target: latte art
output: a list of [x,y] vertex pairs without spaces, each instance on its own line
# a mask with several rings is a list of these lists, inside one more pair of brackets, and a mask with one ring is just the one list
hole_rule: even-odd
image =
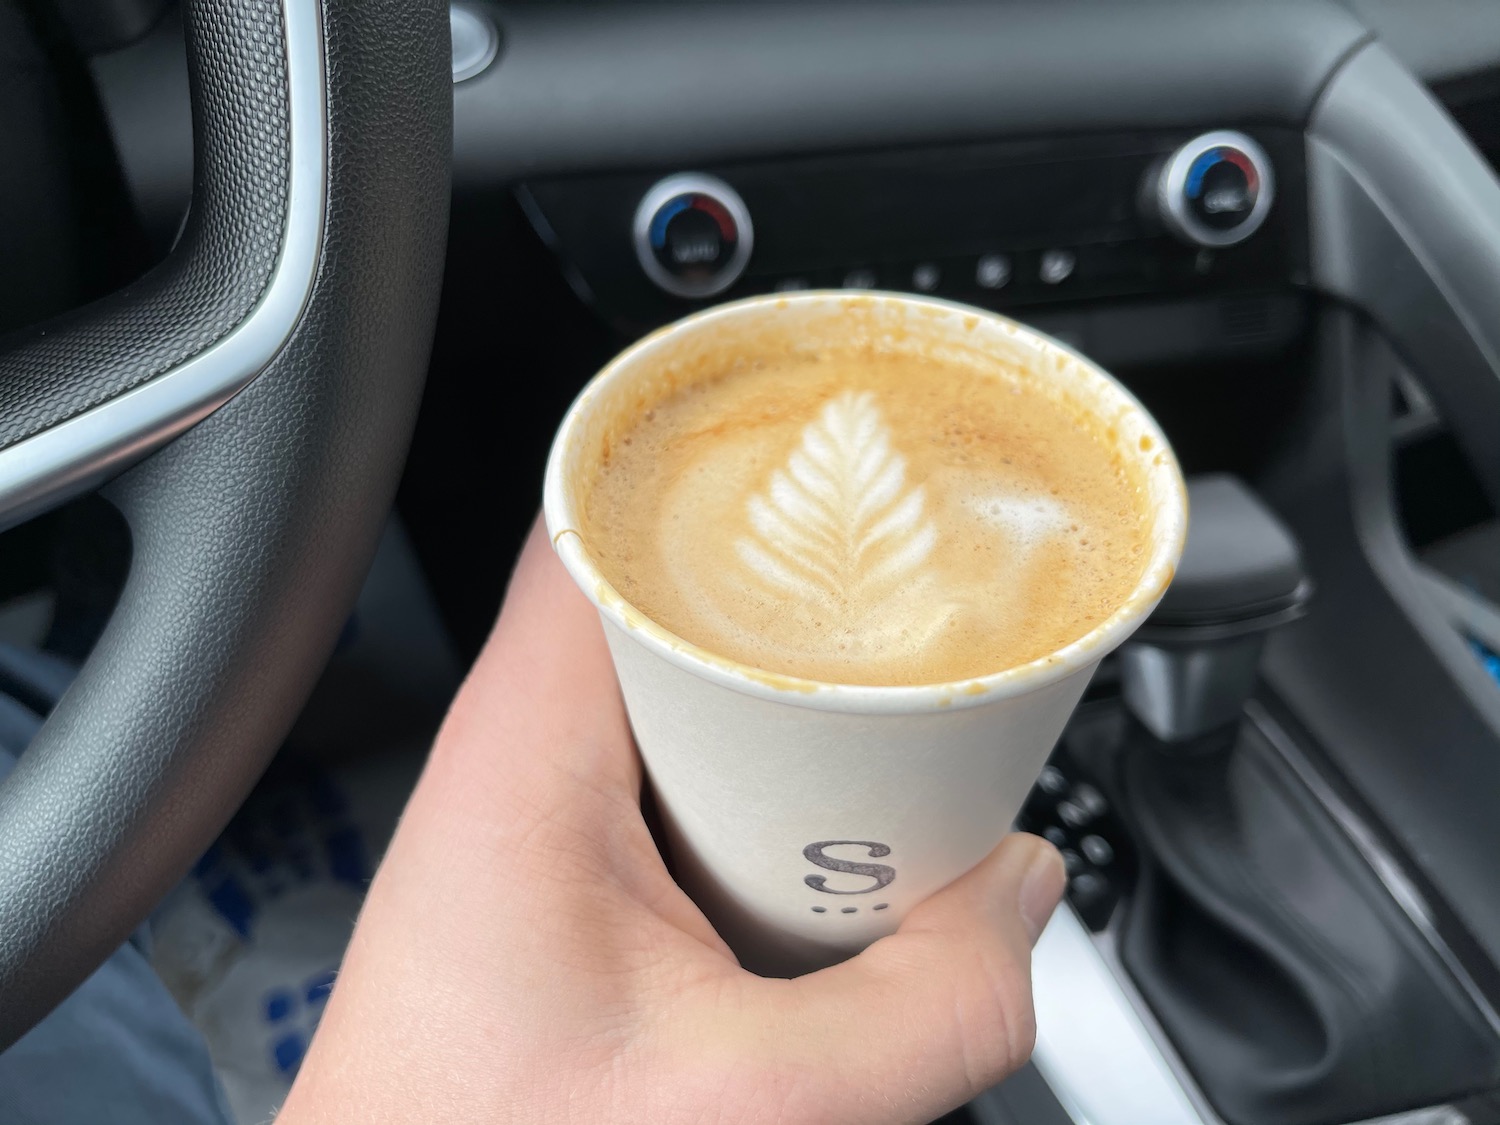
[[861,618],[880,610],[931,554],[938,532],[924,513],[924,490],[906,486],[905,460],[891,449],[890,437],[870,394],[847,392],[834,399],[803,432],[802,440],[783,468],[773,471],[767,491],[750,496],[746,513],[754,535],[737,540],[737,552],[752,576],[772,587],[802,599],[841,606],[846,618]]
[[582,535],[611,586],[651,620],[703,649],[764,670],[829,682],[880,684],[937,683],[977,677],[1036,659],[1086,634],[1117,607],[1142,573],[1146,535],[1134,483],[1091,425],[1022,381],[1016,372],[865,347],[847,354],[820,351],[758,359],[650,402],[612,445],[584,501]]

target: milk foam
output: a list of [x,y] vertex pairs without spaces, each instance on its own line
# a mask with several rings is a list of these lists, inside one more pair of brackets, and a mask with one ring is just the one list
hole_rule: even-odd
[[713,652],[771,671],[846,683],[932,683],[984,675],[1055,651],[1108,616],[1135,584],[1143,561],[1144,527],[1130,487],[1098,437],[1057,406],[1010,381],[904,356],[869,356],[796,359],[743,371],[658,404],[619,445],[588,498],[585,538],[604,573],[627,600],[666,628]]
[[1018,548],[1027,551],[1064,534],[1073,522],[1066,505],[1050,496],[1017,496],[998,491],[987,494],[974,494],[965,498],[966,505],[980,520],[1010,536]]
[[805,601],[823,603],[851,623],[881,610],[910,576],[928,560],[937,537],[936,527],[925,517],[923,489],[906,487],[905,460],[891,449],[890,435],[870,394],[846,392],[828,404],[814,422],[808,424],[784,467],[774,470],[765,491],[752,494],[747,503],[747,518],[753,534],[736,540],[737,554],[753,578]]

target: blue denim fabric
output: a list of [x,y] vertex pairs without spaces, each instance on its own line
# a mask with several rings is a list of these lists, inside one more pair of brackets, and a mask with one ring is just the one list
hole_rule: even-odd
[[[204,1040],[183,1014],[149,964],[144,926],[54,1011],[0,1057],[0,1121],[6,1125],[230,1125]],[[9,696],[0,694],[0,779],[5,776],[41,724],[41,717]]]

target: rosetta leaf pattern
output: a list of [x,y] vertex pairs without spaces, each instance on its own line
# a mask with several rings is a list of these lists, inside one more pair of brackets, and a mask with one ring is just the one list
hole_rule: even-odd
[[800,443],[782,467],[773,471],[764,489],[749,498],[747,509],[750,532],[736,543],[739,559],[759,581],[802,600],[834,603],[855,614],[873,611],[888,601],[925,564],[937,540],[936,528],[926,516],[924,489],[907,486],[905,459],[891,447],[890,433],[870,393],[847,392],[830,401],[802,433]]

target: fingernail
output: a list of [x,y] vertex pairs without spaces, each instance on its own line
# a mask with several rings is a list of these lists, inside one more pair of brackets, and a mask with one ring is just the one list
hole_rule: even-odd
[[1050,843],[1040,842],[1021,884],[1019,896],[1019,910],[1033,947],[1059,902],[1064,890],[1066,879],[1064,865],[1058,851]]

